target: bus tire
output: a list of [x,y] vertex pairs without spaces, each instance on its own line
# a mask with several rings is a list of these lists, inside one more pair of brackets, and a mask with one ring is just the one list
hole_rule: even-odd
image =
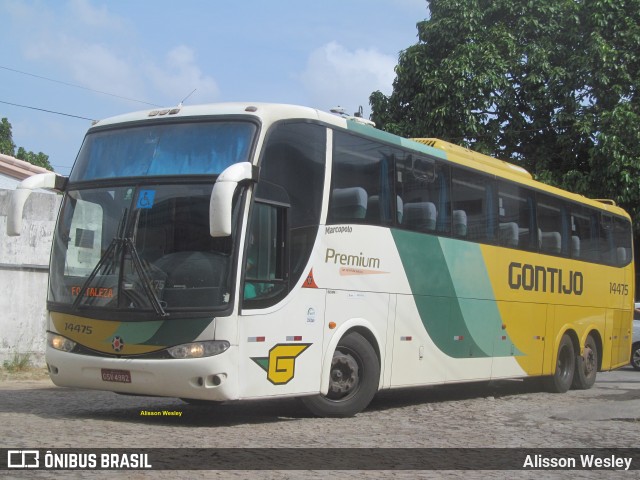
[[582,390],[591,388],[595,383],[598,367],[598,352],[595,340],[589,334],[585,342],[583,355],[577,354],[575,358],[575,371],[572,384],[572,388]]
[[640,371],[640,342],[637,342],[632,345],[631,357],[630,362],[632,366],[635,370]]
[[300,398],[302,402],[309,411],[318,417],[351,417],[366,408],[378,390],[380,374],[380,364],[376,352],[369,342],[359,333],[353,332],[344,336],[340,341],[333,355],[330,375],[331,375],[328,395],[317,395]]
[[569,390],[572,384],[575,370],[575,355],[572,341],[569,336],[565,334],[562,338],[558,348],[555,373],[551,376],[546,378],[546,386],[548,391],[554,393],[564,393]]

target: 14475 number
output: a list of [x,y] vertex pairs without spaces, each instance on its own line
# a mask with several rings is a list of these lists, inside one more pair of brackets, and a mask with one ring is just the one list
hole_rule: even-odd
[[64,330],[68,331],[72,331],[78,333],[90,335],[92,334],[92,327],[89,325],[76,324],[67,322],[66,321]]
[[615,294],[627,296],[629,292],[629,288],[628,284],[624,284],[620,283],[610,282],[610,294]]

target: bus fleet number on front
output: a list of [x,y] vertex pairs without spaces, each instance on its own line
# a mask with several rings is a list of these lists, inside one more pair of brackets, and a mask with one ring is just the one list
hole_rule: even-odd
[[67,331],[72,331],[78,333],[90,335],[92,334],[92,327],[88,325],[77,324],[66,322],[65,324],[65,328],[63,328]]

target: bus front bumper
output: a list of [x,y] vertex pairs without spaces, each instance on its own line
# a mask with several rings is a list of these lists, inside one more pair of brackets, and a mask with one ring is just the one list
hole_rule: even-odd
[[238,398],[237,370],[238,366],[238,346],[232,346],[222,354],[203,358],[183,359],[156,359],[114,358],[96,357],[65,352],[47,346],[46,359],[51,379],[56,386],[102,390],[128,394],[184,398],[217,401],[234,400]]

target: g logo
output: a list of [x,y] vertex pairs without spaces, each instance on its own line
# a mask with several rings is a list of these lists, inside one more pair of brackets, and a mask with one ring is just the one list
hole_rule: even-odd
[[254,362],[267,372],[267,379],[275,385],[282,385],[286,384],[294,378],[295,372],[295,361],[298,356],[308,348],[312,344],[276,344],[269,352],[269,356],[252,358]]

